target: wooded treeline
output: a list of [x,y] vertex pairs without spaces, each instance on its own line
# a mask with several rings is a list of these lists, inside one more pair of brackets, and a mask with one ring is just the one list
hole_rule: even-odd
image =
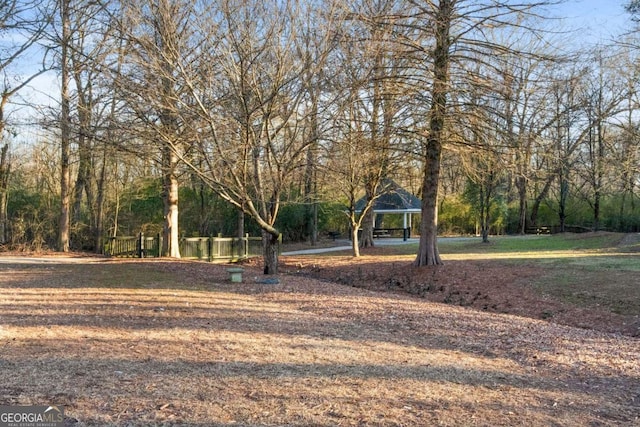
[[[360,245],[373,244],[371,204],[383,190],[385,179],[390,177],[423,200],[418,265],[440,263],[436,241],[437,233],[480,233],[486,241],[490,233],[523,233],[539,225],[629,231],[640,230],[638,191],[640,185],[638,43],[634,29],[617,41],[578,49],[558,21],[548,14],[555,1],[443,0],[376,0],[307,2],[300,0],[120,0],[0,1],[1,62],[0,145],[0,243],[13,247],[24,245],[100,251],[109,235],[163,232],[164,254],[179,257],[179,236],[261,233],[265,243],[265,272],[277,272],[277,239],[282,233],[286,239],[315,241],[321,232],[363,229],[352,236],[356,256]],[[57,76],[56,86],[48,89],[49,103],[21,96],[26,86],[42,75]],[[369,201],[364,212],[356,211],[356,201],[364,195]],[[636,13],[632,1],[627,12]]]

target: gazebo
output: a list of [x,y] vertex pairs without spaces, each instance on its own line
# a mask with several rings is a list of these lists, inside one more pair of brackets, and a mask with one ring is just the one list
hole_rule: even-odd
[[[410,237],[410,233],[412,222],[412,214],[421,213],[421,200],[406,190],[390,179],[385,179],[380,186],[380,193],[373,206],[373,211],[374,217],[380,214],[399,214],[403,215],[403,228],[391,228],[379,227],[380,224],[374,222],[374,237],[381,237],[390,236],[393,231],[402,231],[403,239],[406,240]],[[356,212],[361,213],[366,203],[366,198],[364,197],[356,202]]]

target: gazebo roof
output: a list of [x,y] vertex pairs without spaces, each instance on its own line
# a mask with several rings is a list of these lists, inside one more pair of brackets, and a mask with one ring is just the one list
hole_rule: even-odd
[[[421,200],[401,187],[391,179],[385,179],[380,187],[380,195],[376,200],[373,207],[374,213],[421,213]],[[356,211],[359,212],[364,208],[366,201],[366,196],[357,201],[356,206]]]

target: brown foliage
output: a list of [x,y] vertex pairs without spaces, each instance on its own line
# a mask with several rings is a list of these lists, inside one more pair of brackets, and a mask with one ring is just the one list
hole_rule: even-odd
[[[261,285],[262,269],[245,264],[244,283],[230,284],[226,266],[192,262],[76,260],[70,263],[46,257],[37,263],[20,257],[0,262],[0,405],[64,404],[70,426],[169,426],[282,425],[315,426],[532,425],[632,425],[640,414],[638,340],[614,334],[563,326],[529,318],[431,302],[405,293],[369,290],[308,277],[328,271],[330,265],[302,259],[284,258],[289,274],[280,274],[280,284]],[[359,266],[338,257],[328,257],[341,281],[356,280],[347,274],[361,274],[363,281],[375,282],[364,261]],[[406,270],[404,259],[388,265],[400,280],[418,271]]]
[[[348,256],[302,257],[287,257],[285,264],[297,274],[369,290],[414,295],[429,301],[476,309],[487,312],[511,314],[546,320],[565,325],[635,336],[640,336],[640,319],[637,314],[618,314],[603,306],[579,305],[568,303],[540,292],[534,285],[537,278],[546,273],[539,265],[506,263],[498,261],[480,260],[449,260],[442,266],[417,267],[411,264],[412,256],[392,256],[393,249],[379,247],[366,250],[368,254],[356,260]],[[615,273],[607,271],[606,276],[611,279]],[[636,280],[631,276],[623,280]],[[593,286],[599,286],[595,280]],[[636,294],[628,297],[635,298]]]

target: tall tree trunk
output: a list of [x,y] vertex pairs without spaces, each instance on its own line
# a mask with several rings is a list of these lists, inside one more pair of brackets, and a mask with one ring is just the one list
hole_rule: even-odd
[[537,218],[540,207],[542,203],[546,198],[552,185],[556,178],[556,174],[552,172],[548,177],[546,181],[542,190],[535,199],[531,209],[530,220],[530,225],[533,227],[537,226]]
[[[98,253],[102,253],[104,236],[104,201],[106,181],[107,144],[106,146],[106,142],[103,146],[103,155],[101,168],[97,186],[95,222],[95,229],[93,233],[94,239],[94,246],[95,244],[94,252]],[[106,134],[110,134],[109,130]]]
[[437,142],[431,141],[428,145],[427,157],[425,163],[425,167],[424,178],[422,188],[422,199],[421,212],[422,216],[420,226],[420,235],[418,251],[414,264],[418,266],[433,265],[439,265],[443,263],[440,257],[437,242],[437,220],[438,212],[437,205],[441,151],[441,145]]
[[558,210],[560,233],[565,232],[566,221],[567,215],[566,211],[567,203],[569,192],[569,188],[568,169],[567,171],[564,166],[559,178],[560,182],[559,210]]
[[317,98],[315,95],[316,88],[309,86],[307,90],[311,96],[312,108],[309,126],[310,128],[308,137],[311,142],[307,148],[304,178],[304,197],[306,205],[305,213],[306,233],[312,246],[317,245],[318,235],[318,219],[317,172],[317,151],[319,135],[318,124],[318,111]]
[[523,235],[526,233],[527,219],[527,181],[524,176],[520,176],[516,178],[516,186],[518,194],[519,206],[519,224],[518,226],[519,234]]
[[[74,224],[81,222],[82,218],[82,202],[85,194],[92,195],[92,191],[89,187],[91,168],[90,161],[87,156],[89,151],[83,146],[80,148],[84,142],[78,141],[78,153],[79,157],[77,174],[74,187],[74,191],[72,215]],[[92,202],[87,196],[87,203],[88,211],[92,211]]]
[[[7,230],[8,214],[8,188],[11,166],[8,151],[9,147],[8,143],[5,143],[0,150],[0,244],[5,244],[8,240]],[[0,114],[0,137],[2,131],[1,116]]]
[[432,87],[432,97],[429,121],[430,130],[425,149],[425,156],[424,173],[422,187],[422,204],[421,209],[422,217],[420,227],[420,240],[417,255],[413,265],[420,266],[442,264],[437,244],[438,192],[441,161],[448,93],[451,43],[450,34],[453,12],[453,0],[441,0],[437,7],[435,41],[436,45],[433,52],[434,70],[434,79]]
[[[360,248],[374,247],[375,245],[373,237],[375,235],[373,234],[375,223],[375,214],[372,206],[364,215],[364,217],[361,222],[362,226],[362,232],[360,237],[359,246]],[[367,204],[375,197],[369,189],[367,189]]]
[[169,148],[165,146],[164,153],[163,193],[164,195],[164,217],[163,242],[163,255],[175,258],[180,258],[179,243],[178,210],[179,188],[178,180],[176,174],[176,169],[178,161],[177,155]]
[[594,205],[593,210],[594,216],[593,231],[599,231],[601,227],[600,222],[601,199],[601,192],[598,190],[596,190],[594,196]]
[[76,55],[72,55],[71,60],[72,67],[77,96],[77,111],[79,131],[77,136],[78,156],[78,167],[75,185],[74,204],[72,215],[74,223],[79,223],[82,218],[82,205],[83,195],[86,194],[88,211],[90,216],[90,224],[92,228],[95,223],[94,195],[91,183],[93,170],[92,140],[93,140],[91,125],[92,117],[92,83],[89,78],[84,83],[81,72],[83,65],[78,59]]
[[317,196],[316,191],[317,189],[315,169],[316,171],[315,142],[307,148],[307,152],[304,179],[305,220],[306,234],[309,239],[312,246],[315,246],[317,242]]
[[198,231],[200,236],[205,236],[211,233],[209,221],[209,208],[207,204],[208,197],[207,196],[205,184],[199,177],[193,175],[194,186],[194,190],[199,199],[198,220]]
[[73,207],[72,212],[73,224],[80,225],[83,221],[83,199],[86,195],[86,209],[89,216],[84,221],[88,221],[89,235],[83,235],[81,240],[85,241],[85,237],[90,239],[86,241],[90,245],[95,245],[98,210],[96,206],[95,194],[94,190],[96,185],[93,175],[93,157],[91,145],[81,129],[78,139],[78,154],[79,158],[77,175],[75,183],[75,192],[73,200]]
[[277,236],[265,230],[262,231],[263,247],[264,269],[264,274],[271,275],[278,274],[278,264],[280,240],[279,235]]
[[70,91],[69,87],[70,75],[68,67],[69,55],[68,51],[69,47],[70,31],[69,0],[61,0],[62,37],[61,42],[61,149],[60,202],[59,229],[58,250],[62,252],[69,252],[70,248],[70,195],[71,191],[70,166],[70,147],[71,143],[70,126]]
[[[8,142],[3,144],[0,153],[0,244],[6,243],[8,239],[7,230],[8,226],[7,222],[8,218],[7,206],[8,202],[8,188],[10,172],[9,146]],[[4,133],[5,126],[4,117],[4,110],[9,98],[9,93],[3,92],[0,98],[0,141],[2,140]]]
[[245,236],[245,214],[243,210],[242,209],[238,209],[237,220],[237,227],[236,234],[238,238],[244,238]]
[[352,253],[355,258],[361,257],[360,256],[359,233],[358,227],[351,227],[351,239]]
[[594,208],[593,206],[594,219],[593,230],[598,232],[601,227],[601,220],[600,216],[601,210],[601,205],[602,189],[604,181],[604,164],[606,160],[605,157],[605,148],[604,133],[602,121],[598,118],[597,131],[597,142],[595,175]]
[[481,190],[480,192],[481,204],[481,225],[482,243],[489,243],[489,238],[491,218],[490,214],[491,202],[491,196],[492,192],[490,187],[492,184],[486,185],[488,186],[482,185],[480,186]]
[[177,56],[180,44],[174,15],[176,11],[173,3],[168,0],[160,0],[157,5],[158,9],[156,28],[158,38],[156,42],[161,53],[159,58],[162,75],[160,81],[160,130],[162,142],[162,162],[164,206],[163,255],[175,258],[180,258],[179,243],[179,226],[178,215],[179,185],[177,177],[177,169],[179,161],[179,157],[176,151],[180,144],[178,114],[179,108],[177,95],[173,76],[179,60]]
[[[311,224],[312,222],[311,231],[311,242],[310,242],[312,246],[316,245],[318,241],[318,225],[319,221],[318,216],[319,210],[318,201],[314,200],[311,205]],[[317,185],[318,184],[314,183],[314,193],[317,194]]]
[[[110,144],[114,144],[116,136],[114,129],[114,124],[118,102],[115,96],[110,100],[110,109],[108,117],[108,126],[106,132],[106,137],[102,144],[102,162],[96,190],[96,201],[95,230],[93,234],[95,239],[95,253],[103,253],[105,230],[105,197],[107,182],[107,163],[111,153]],[[117,63],[113,87],[115,87],[116,80],[120,74],[123,60],[123,53],[124,37],[120,37],[117,49]],[[114,238],[117,231],[117,221],[119,202],[116,188],[116,208],[114,214]],[[115,158],[112,164],[113,168],[110,172],[113,176],[118,177],[118,162]]]

